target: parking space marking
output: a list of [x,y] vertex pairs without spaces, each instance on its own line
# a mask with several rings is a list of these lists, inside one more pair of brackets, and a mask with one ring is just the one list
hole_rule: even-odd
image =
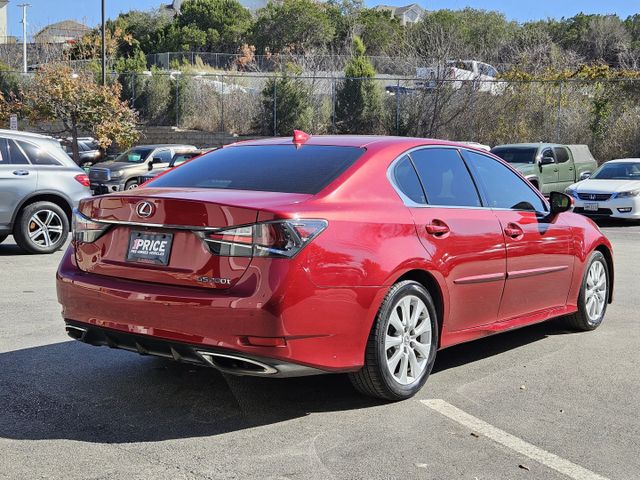
[[602,476],[538,447],[495,427],[488,423],[463,411],[441,399],[420,400],[424,405],[458,423],[518,453],[538,462],[575,480],[608,480]]

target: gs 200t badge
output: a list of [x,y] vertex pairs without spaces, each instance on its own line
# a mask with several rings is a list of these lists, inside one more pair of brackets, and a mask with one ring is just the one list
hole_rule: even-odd
[[201,283],[220,285],[231,285],[231,280],[227,278],[210,277],[206,276],[199,276],[201,277],[197,277],[197,281]]

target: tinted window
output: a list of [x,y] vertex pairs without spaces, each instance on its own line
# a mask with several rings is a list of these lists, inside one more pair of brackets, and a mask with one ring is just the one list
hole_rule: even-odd
[[426,194],[427,201],[430,205],[449,206],[467,206],[480,207],[481,203],[475,186],[467,169],[457,150],[451,149],[430,148],[416,151],[411,154],[413,160]]
[[153,182],[153,187],[190,187],[263,191],[316,194],[347,169],[364,153],[364,149],[349,147],[323,146],[308,145],[297,148],[292,144],[285,145],[243,146],[223,148],[202,156],[164,175]]
[[192,153],[194,152],[190,153],[176,154],[172,159],[170,166],[177,166],[183,163],[188,160],[200,155],[199,153]]
[[547,211],[544,203],[528,184],[511,170],[499,162],[487,156],[465,150],[465,157],[474,170],[476,178],[480,183],[487,198],[488,206],[494,208],[502,208],[520,210],[530,210],[542,212]]
[[7,143],[8,153],[9,159],[9,163],[22,165],[29,164],[29,162],[27,158],[14,140],[8,140]]
[[172,152],[169,150],[162,150],[154,153],[153,156],[154,163],[168,163],[171,161],[172,157]]
[[59,161],[54,157],[46,150],[33,144],[21,141],[17,141],[17,142],[27,156],[30,162],[35,165],[60,165]]
[[541,155],[542,158],[546,157],[550,157],[555,159],[555,156],[553,150],[550,148],[544,149]]
[[394,178],[397,185],[404,195],[414,202],[422,204],[426,204],[426,199],[421,185],[416,172],[409,158],[410,157],[405,157],[396,164],[394,171]]
[[529,147],[498,147],[491,150],[494,155],[498,156],[509,163],[516,164],[534,164],[537,152],[537,148]]
[[555,157],[558,163],[564,163],[568,161],[569,159],[569,154],[566,148],[562,147],[555,147],[554,149]]

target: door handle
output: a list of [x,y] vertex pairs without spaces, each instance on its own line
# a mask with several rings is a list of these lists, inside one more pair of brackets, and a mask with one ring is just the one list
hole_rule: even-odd
[[439,237],[446,235],[450,232],[449,226],[440,220],[433,220],[431,223],[426,225],[425,228],[428,233],[434,236]]
[[514,223],[509,223],[504,229],[504,234],[513,239],[519,239],[523,237],[524,236],[524,232],[521,227]]
[[12,171],[13,175],[20,176],[25,176],[29,175],[29,171],[27,170],[22,169],[18,170]]
[[555,172],[557,172],[560,171],[556,168],[555,167],[553,171]]

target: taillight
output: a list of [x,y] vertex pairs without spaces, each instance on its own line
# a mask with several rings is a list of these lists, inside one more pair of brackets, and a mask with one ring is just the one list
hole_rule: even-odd
[[292,258],[327,227],[328,223],[324,220],[299,220],[295,219],[260,223],[252,225],[231,228],[205,234],[204,239],[213,254],[221,256],[250,257],[255,256],[281,258]]
[[81,184],[86,187],[88,187],[90,186],[90,182],[89,177],[85,174],[79,174],[75,176],[74,179]]
[[78,210],[74,209],[72,217],[72,225],[73,239],[75,242],[86,243],[90,243],[94,242],[107,231],[110,226],[111,225],[102,223],[96,222],[81,214]]

